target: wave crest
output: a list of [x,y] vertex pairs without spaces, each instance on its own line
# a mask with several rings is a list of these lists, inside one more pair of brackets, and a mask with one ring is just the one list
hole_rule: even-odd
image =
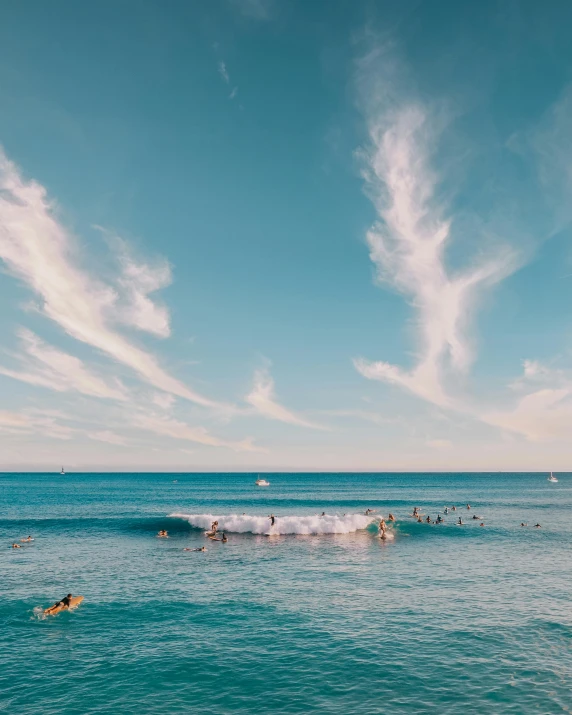
[[372,517],[362,514],[330,515],[320,516],[316,515],[298,516],[277,516],[273,527],[268,516],[230,514],[226,515],[171,513],[169,517],[185,519],[191,526],[205,530],[210,529],[212,522],[216,520],[220,531],[269,535],[280,534],[304,534],[308,535],[329,534],[344,534],[366,529],[373,521]]

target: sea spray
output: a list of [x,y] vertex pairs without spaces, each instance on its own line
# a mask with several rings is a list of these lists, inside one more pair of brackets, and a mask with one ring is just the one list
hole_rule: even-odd
[[307,535],[318,534],[344,534],[366,529],[372,522],[372,517],[362,514],[330,515],[276,516],[274,526],[268,516],[227,514],[228,515],[171,513],[169,517],[185,519],[191,526],[201,529],[210,529],[213,522],[218,520],[218,530],[239,533],[248,533],[269,535],[280,534],[303,534]]

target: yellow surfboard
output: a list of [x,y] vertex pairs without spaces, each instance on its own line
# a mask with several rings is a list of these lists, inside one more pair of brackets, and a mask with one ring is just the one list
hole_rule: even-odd
[[83,596],[74,596],[70,601],[70,606],[63,606],[59,603],[55,605],[44,610],[44,615],[54,615],[58,613],[63,610],[67,610],[70,608],[74,608],[80,605],[84,598]]

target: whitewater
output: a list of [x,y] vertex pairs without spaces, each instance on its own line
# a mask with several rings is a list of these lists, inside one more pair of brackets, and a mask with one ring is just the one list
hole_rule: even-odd
[[276,516],[274,526],[269,516],[242,514],[225,514],[220,515],[208,513],[196,514],[172,513],[169,517],[184,519],[193,527],[208,530],[214,521],[218,521],[218,530],[239,533],[249,533],[263,535],[293,535],[346,534],[367,529],[375,520],[371,515],[357,514],[304,515]]

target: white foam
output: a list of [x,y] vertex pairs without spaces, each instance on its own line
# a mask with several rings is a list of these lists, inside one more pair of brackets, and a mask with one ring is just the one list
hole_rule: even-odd
[[278,534],[343,534],[365,529],[373,522],[372,517],[361,514],[331,515],[319,516],[315,515],[299,516],[276,516],[275,523],[273,527],[268,516],[230,514],[226,515],[172,513],[170,517],[185,519],[194,527],[206,530],[210,529],[213,521],[218,521],[218,530],[239,533],[248,533],[269,535]]

